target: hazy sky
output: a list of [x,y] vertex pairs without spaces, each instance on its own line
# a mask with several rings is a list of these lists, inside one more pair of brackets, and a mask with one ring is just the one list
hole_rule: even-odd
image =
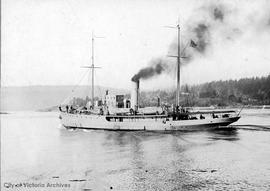
[[[242,77],[263,76],[270,74],[270,4],[266,1],[237,0],[229,1],[165,0],[35,0],[2,0],[2,42],[1,85],[8,86],[51,85],[76,85],[87,71],[79,67],[91,64],[91,34],[93,29],[97,36],[106,37],[95,41],[95,64],[102,67],[95,73],[97,85],[124,88],[130,87],[130,78],[142,68],[148,65],[154,58],[165,58],[171,46],[176,40],[177,31],[163,26],[170,25],[176,25],[179,16],[182,35],[182,43],[188,44],[190,34],[187,30],[198,23],[205,23],[208,28],[207,47],[204,53],[195,52],[191,61],[182,67],[181,76],[182,83],[194,84],[213,80],[228,79],[238,79]],[[175,72],[163,74],[146,81],[141,82],[142,88],[162,88],[175,86]],[[212,19],[216,7],[221,12],[218,19]],[[82,80],[81,84],[87,84],[87,77]],[[174,57],[169,61],[175,63]]]

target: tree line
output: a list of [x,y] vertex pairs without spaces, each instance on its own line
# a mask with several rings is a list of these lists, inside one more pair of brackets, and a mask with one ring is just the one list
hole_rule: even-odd
[[[184,106],[209,106],[213,105],[218,106],[228,106],[244,104],[247,105],[270,105],[270,75],[263,77],[243,78],[238,80],[214,81],[205,83],[198,85],[183,85],[181,88],[180,104]],[[168,105],[175,104],[175,91],[170,91],[156,90],[158,91],[141,92],[140,99],[141,106],[153,106],[157,104],[157,97],[159,97],[163,103]]]
[[[181,106],[231,106],[244,105],[270,105],[270,75],[265,77],[261,77],[243,78],[238,80],[214,81],[201,84],[197,85],[184,85],[181,87],[180,102]],[[158,97],[161,101],[161,104],[166,105],[170,105],[175,104],[175,100],[176,90],[156,90],[154,91],[142,91],[140,94],[140,107],[157,106],[158,102]],[[87,95],[85,99],[81,98],[73,98],[70,103],[74,105],[84,106],[91,100]],[[124,98],[130,98],[130,94],[126,94]],[[101,98],[95,97],[95,101]]]

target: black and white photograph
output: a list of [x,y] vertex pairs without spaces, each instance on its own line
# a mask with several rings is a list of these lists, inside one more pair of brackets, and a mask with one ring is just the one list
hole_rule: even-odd
[[270,191],[270,1],[265,0],[72,0],[1,0],[1,92],[0,96],[1,172],[1,191],[153,191],[233,190]]

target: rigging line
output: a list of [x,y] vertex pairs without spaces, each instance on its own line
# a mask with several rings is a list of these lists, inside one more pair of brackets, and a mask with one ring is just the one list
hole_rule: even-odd
[[99,96],[103,97],[102,96],[101,87],[98,85],[97,84],[100,84],[98,83],[99,81],[99,80],[96,73],[94,73],[94,76],[96,80],[96,88],[97,88],[99,94],[98,97],[101,97]]
[[243,105],[241,109],[237,115],[238,117],[243,109],[244,109],[245,105]]
[[188,42],[181,52],[180,54],[180,58],[182,54],[184,54],[185,51],[189,44],[189,42]]
[[87,83],[87,87],[90,87],[89,88],[86,88],[86,89],[84,93],[86,94],[86,97],[87,95],[90,100],[91,98],[92,89],[90,88],[91,81],[91,74],[90,76],[91,70],[88,70],[89,74],[88,72]]
[[86,70],[84,74],[83,73],[82,77],[77,84],[74,85],[71,91],[71,93],[69,93],[67,97],[62,101],[60,105],[63,105],[61,104],[66,103],[67,99],[68,101],[72,95],[81,82],[89,71],[90,70]]

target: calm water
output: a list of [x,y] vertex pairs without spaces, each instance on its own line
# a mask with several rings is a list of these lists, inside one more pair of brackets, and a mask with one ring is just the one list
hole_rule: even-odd
[[[228,131],[184,132],[169,133],[121,132],[81,130],[69,131],[60,127],[57,113],[46,113],[24,112],[10,114],[1,116],[1,190],[115,190],[229,190],[270,190],[270,128],[270,114],[270,110],[247,110],[243,113],[236,130]],[[256,130],[249,130],[252,124],[256,124]],[[51,188],[47,183],[55,185]],[[68,188],[63,188],[64,184]]]

